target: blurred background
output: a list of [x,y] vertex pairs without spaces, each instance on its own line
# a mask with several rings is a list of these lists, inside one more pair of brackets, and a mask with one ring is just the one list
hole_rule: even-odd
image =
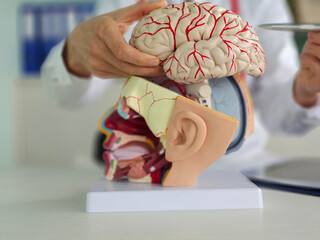
[[[1,31],[0,46],[0,68],[1,72],[0,85],[0,166],[34,164],[56,164],[60,165],[78,164],[87,165],[92,157],[91,151],[96,130],[96,125],[99,118],[105,112],[104,103],[107,99],[102,99],[95,105],[80,111],[67,111],[57,108],[45,92],[39,77],[40,66],[51,48],[60,41],[78,24],[94,15],[94,0],[78,1],[74,0],[62,1],[43,0],[35,1],[12,0],[3,2],[0,11],[0,27]],[[317,145],[320,134],[320,127],[302,137],[277,136],[271,136],[266,149],[282,156],[320,156],[320,149]],[[292,10],[296,22],[320,23],[320,0],[289,0],[288,3]],[[306,34],[295,34],[297,46],[300,52],[306,38]]]

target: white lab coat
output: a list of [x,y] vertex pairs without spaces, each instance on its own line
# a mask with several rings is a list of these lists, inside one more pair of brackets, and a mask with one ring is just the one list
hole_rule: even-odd
[[[264,75],[258,78],[250,77],[247,78],[247,83],[253,97],[255,112],[255,132],[244,144],[240,150],[224,157],[217,161],[214,165],[217,167],[237,167],[246,166],[245,161],[249,159],[253,159],[262,150],[267,138],[266,128],[270,131],[279,133],[294,134],[301,134],[306,132],[316,126],[320,123],[320,106],[309,109],[302,108],[294,102],[292,94],[292,88],[293,82],[298,66],[298,58],[291,33],[266,30],[262,30],[257,27],[259,24],[268,23],[291,22],[291,17],[287,7],[285,1],[263,0],[258,1],[254,0],[239,0],[240,10],[240,14],[243,19],[248,21],[255,29],[260,39],[261,43],[266,55],[267,67]],[[123,80],[115,79],[100,79],[94,76],[89,79],[81,79],[67,72],[61,56],[64,43],[63,41],[53,49],[43,65],[41,73],[41,77],[44,82],[46,87],[51,95],[62,107],[72,109],[77,108],[94,102],[97,98],[103,94],[110,94],[114,96],[114,101],[106,103],[106,110],[115,103],[119,95]],[[133,4],[137,0],[124,0],[110,1],[102,0],[97,2],[97,14],[105,13],[123,7]],[[213,3],[224,7],[230,10],[231,6],[229,0],[215,0]],[[124,36],[128,40],[130,37],[130,31]],[[176,0],[168,1],[172,3],[177,3],[182,1]]]

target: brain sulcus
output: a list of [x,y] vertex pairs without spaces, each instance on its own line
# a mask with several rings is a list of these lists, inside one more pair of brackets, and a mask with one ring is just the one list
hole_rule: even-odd
[[164,8],[158,9],[141,19],[134,29],[130,40],[130,44],[140,50],[147,53],[158,56],[162,62],[167,77],[178,82],[187,84],[194,83],[210,78],[216,78],[233,75],[236,73],[244,73],[255,76],[261,75],[265,69],[265,57],[257,35],[250,24],[231,11],[210,3],[189,3],[175,4]]

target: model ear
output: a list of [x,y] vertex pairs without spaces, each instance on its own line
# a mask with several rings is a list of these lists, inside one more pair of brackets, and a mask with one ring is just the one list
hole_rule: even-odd
[[199,116],[191,111],[183,111],[179,112],[174,112],[169,126],[167,135],[166,154],[166,159],[169,161],[177,161],[185,159],[190,156],[198,152],[204,143],[206,138],[207,128],[205,123],[203,119]]

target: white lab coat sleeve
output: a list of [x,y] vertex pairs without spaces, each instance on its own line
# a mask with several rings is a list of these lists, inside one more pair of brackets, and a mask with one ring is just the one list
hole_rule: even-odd
[[[91,103],[96,101],[104,94],[108,95],[107,99],[111,102],[106,102],[106,109],[115,103],[120,94],[124,79],[103,79],[93,76],[89,78],[80,78],[68,72],[65,66],[62,56],[65,41],[63,41],[53,48],[42,66],[41,73],[41,78],[47,91],[59,106],[66,109],[78,109],[91,104]],[[97,15],[113,11],[119,8],[135,3],[135,0],[130,0],[126,1],[97,1],[95,12]],[[125,36],[126,40],[130,39],[130,30]]]
[[[262,45],[266,55],[267,66],[264,75],[258,78],[249,78],[248,81],[251,81],[251,91],[255,108],[258,112],[264,124],[268,130],[275,133],[296,134],[302,134],[320,124],[320,116],[319,107],[315,107],[311,109],[306,109],[301,107],[294,101],[292,87],[299,64],[295,43],[294,44],[292,33],[280,31],[262,30],[255,26]],[[263,0],[258,4],[254,1],[257,7],[252,14],[255,19],[253,21],[256,25],[264,23],[285,22],[291,22],[291,17],[285,1]]]
[[[62,56],[62,52],[64,47],[65,41],[62,41],[52,49],[42,66],[41,73],[41,78],[46,89],[58,105],[65,109],[76,109],[89,104],[93,102],[99,98],[105,91],[106,87],[111,89],[111,86],[115,80],[113,79],[101,79],[93,76],[89,78],[81,78],[69,73],[64,63]],[[108,94],[108,92],[104,93]]]

